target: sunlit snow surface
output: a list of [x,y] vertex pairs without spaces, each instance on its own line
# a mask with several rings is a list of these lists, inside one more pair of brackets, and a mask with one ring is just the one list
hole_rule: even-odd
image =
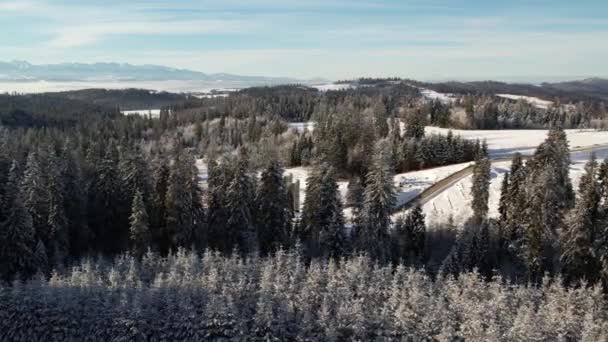
[[[509,156],[516,152],[524,154],[532,154],[538,145],[546,139],[548,130],[452,130],[453,135],[459,135],[463,138],[473,140],[478,139],[483,140],[485,139],[488,145],[490,155],[493,157],[500,157]],[[575,129],[566,130],[570,148],[573,149],[598,145],[608,144],[608,131],[587,130]],[[434,127],[426,127],[425,132],[428,134],[447,134],[449,129]]]
[[150,115],[153,117],[159,117],[160,115],[160,109],[142,109],[138,110],[135,110],[121,111],[122,114],[127,115],[140,115],[145,116]]
[[509,94],[497,94],[496,96],[503,98],[511,99],[514,100],[518,100],[522,99],[538,108],[545,109],[549,108],[553,103],[552,101],[545,100],[535,97],[526,96]]

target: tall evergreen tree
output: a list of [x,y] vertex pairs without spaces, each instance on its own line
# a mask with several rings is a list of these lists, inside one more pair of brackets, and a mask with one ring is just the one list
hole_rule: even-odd
[[486,220],[488,212],[489,188],[491,176],[491,163],[488,158],[481,158],[476,161],[473,170],[473,177],[471,191],[472,199],[471,206],[473,211],[472,222],[478,224]]
[[10,280],[18,273],[25,276],[34,271],[36,267],[33,249],[35,246],[35,233],[31,216],[24,204],[23,199],[24,195],[18,184],[19,180],[17,163],[14,161],[10,169],[7,183],[8,203],[7,219],[0,223],[0,276],[6,280]]
[[572,280],[577,280],[584,277],[585,279],[593,281],[597,276],[599,272],[599,265],[598,261],[595,257],[593,246],[597,236],[596,232],[600,221],[599,203],[601,198],[597,181],[597,170],[598,166],[594,155],[592,155],[590,160],[585,167],[585,172],[580,180],[579,187],[579,195],[574,208],[570,214],[567,225],[563,228],[562,239],[561,258],[566,276]]
[[257,249],[257,240],[254,222],[255,190],[255,186],[249,170],[249,160],[245,149],[241,149],[236,161],[233,166],[232,178],[226,187],[225,202],[228,219],[226,223],[226,228],[229,232],[229,235],[235,238],[234,244],[231,248],[238,247],[240,251],[246,253]]
[[309,256],[314,257],[325,255],[328,256],[338,256],[343,255],[346,251],[346,239],[344,235],[342,205],[339,196],[338,187],[334,169],[326,163],[322,163],[314,166],[306,181],[306,196],[304,201],[302,217],[297,236],[305,246]]
[[426,231],[425,216],[420,206],[416,206],[404,217],[400,217],[395,223],[391,233],[391,239],[393,243],[393,262],[405,261],[410,263],[415,262],[419,262],[424,252],[425,244],[425,237]]
[[49,259],[53,265],[61,264],[70,251],[69,242],[69,229],[64,205],[63,186],[59,162],[54,152],[49,153],[48,172],[48,216],[47,223],[49,228],[51,240],[47,248],[47,252],[49,252]]
[[264,171],[262,172],[259,187],[256,195],[257,213],[256,220],[258,240],[260,245],[260,249],[263,255],[269,254],[275,251],[281,246],[288,246],[290,229],[291,215],[289,208],[289,200],[283,178],[283,169],[277,160],[272,160]]
[[373,165],[367,176],[367,181],[364,193],[364,202],[360,217],[358,221],[359,224],[356,231],[356,248],[361,251],[365,251],[375,258],[382,261],[388,260],[390,248],[389,239],[389,228],[391,224],[391,215],[395,200],[395,193],[392,170],[386,142],[381,140],[376,147],[376,152]]
[[526,195],[526,201],[524,215],[522,215],[523,229],[523,236],[521,246],[525,263],[532,278],[537,278],[545,271],[555,270],[558,266],[557,249],[557,232],[564,227],[564,216],[573,204],[574,196],[569,176],[570,158],[565,132],[559,128],[552,128],[549,133],[547,138],[538,148],[533,157],[526,165],[527,174],[525,187]]
[[136,190],[131,208],[130,223],[130,237],[131,245],[135,255],[141,256],[145,253],[146,249],[150,247],[151,243],[151,235],[149,227],[148,215],[141,191]]
[[41,239],[48,249],[51,242],[51,232],[48,224],[49,212],[49,204],[47,180],[43,173],[39,155],[35,151],[28,154],[21,185],[24,194],[23,203],[29,212],[37,239]]

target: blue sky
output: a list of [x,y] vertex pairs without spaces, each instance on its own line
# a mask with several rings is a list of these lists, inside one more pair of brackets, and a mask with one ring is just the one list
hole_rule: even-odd
[[249,75],[284,76],[303,78],[321,77],[333,80],[365,76],[399,76],[425,80],[444,79],[503,79],[565,77],[608,76],[608,0],[544,0],[465,1],[457,0],[389,0],[379,1],[357,0],[190,0],[186,1],[48,0],[0,0],[0,55],[2,60],[25,60],[35,63],[85,62],[124,62],[136,64],[158,64],[212,73],[221,72]]

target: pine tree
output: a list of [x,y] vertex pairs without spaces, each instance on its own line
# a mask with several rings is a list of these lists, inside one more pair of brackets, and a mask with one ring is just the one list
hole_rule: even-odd
[[7,184],[8,204],[7,219],[0,224],[0,275],[3,279],[8,280],[12,279],[16,274],[20,274],[25,277],[35,270],[36,267],[33,249],[35,245],[35,233],[31,216],[24,204],[23,200],[24,194],[19,188],[18,184],[19,180],[17,163],[13,162],[9,172]]
[[583,278],[592,281],[596,278],[599,272],[599,265],[594,252],[593,245],[596,240],[597,236],[596,232],[600,218],[599,206],[600,198],[599,188],[596,181],[598,167],[593,153],[590,160],[585,167],[585,172],[580,180],[578,200],[563,231],[561,260],[566,274],[570,280],[576,280]]
[[291,215],[288,205],[289,201],[283,177],[283,169],[277,160],[272,160],[264,171],[262,172],[259,187],[256,195],[257,211],[256,221],[258,240],[260,245],[260,249],[263,255],[269,254],[275,251],[281,246],[288,246],[289,242],[289,238]]
[[356,249],[367,252],[372,257],[382,261],[388,261],[390,247],[389,242],[389,229],[391,222],[391,215],[395,200],[395,191],[393,181],[393,176],[387,149],[387,145],[384,141],[380,141],[376,147],[376,152],[373,165],[367,176],[367,182],[364,193],[364,202],[360,217],[358,220],[359,225],[356,229]]
[[391,234],[391,240],[393,243],[393,262],[406,261],[410,263],[419,262],[423,254],[425,246],[425,235],[426,231],[425,216],[420,206],[416,206],[409,212],[407,216],[398,218],[393,227]]
[[473,170],[473,177],[471,191],[472,200],[471,205],[473,212],[472,222],[478,224],[486,220],[488,212],[489,188],[491,176],[491,163],[488,158],[481,158],[476,161]]
[[525,213],[522,215],[523,237],[521,241],[521,254],[528,269],[528,274],[533,278],[538,278],[544,271],[555,270],[559,260],[554,256],[558,256],[556,243],[558,231],[563,228],[565,212],[572,207],[574,196],[569,175],[570,159],[567,139],[564,131],[559,128],[552,128],[549,133],[547,138],[538,148],[533,157],[526,165],[527,174],[525,187],[526,195]]
[[92,198],[89,202],[89,221],[93,234],[96,247],[100,250],[106,253],[113,254],[125,250],[128,245],[128,222],[123,222],[123,209],[115,205],[117,200],[121,199],[121,184],[118,172],[118,153],[114,144],[112,142],[106,149],[104,155],[98,164],[94,165],[95,176],[91,185],[90,193]]
[[326,163],[314,165],[306,181],[306,196],[304,202],[301,222],[298,229],[297,236],[304,245],[309,256],[316,257],[324,255],[329,256],[339,256],[345,254],[346,240],[344,234],[342,206],[340,201],[337,182],[334,169]]
[[48,200],[48,215],[47,222],[51,239],[47,245],[51,263],[53,265],[61,264],[68,255],[70,249],[69,242],[69,228],[64,205],[65,201],[63,196],[64,190],[63,179],[61,175],[61,169],[57,157],[52,150],[48,157],[48,170],[47,174],[48,182],[47,196]]
[[153,172],[153,184],[152,189],[153,193],[152,198],[152,210],[150,218],[150,225],[151,237],[154,245],[159,249],[163,239],[162,232],[166,224],[166,211],[165,204],[169,179],[170,170],[166,159],[159,157],[154,161]]
[[346,206],[352,208],[353,216],[356,217],[358,216],[363,206],[364,198],[364,191],[365,189],[362,184],[361,178],[357,177],[352,177],[349,181],[347,188],[346,202]]
[[246,253],[253,251],[257,249],[257,240],[254,222],[255,190],[255,186],[249,172],[249,160],[245,149],[241,149],[236,161],[233,166],[232,177],[226,189],[225,202],[228,218],[225,226],[228,231],[228,235],[233,237],[233,244],[230,248],[238,247],[241,252]]
[[91,233],[88,226],[86,209],[87,205],[86,186],[82,171],[82,167],[77,160],[76,149],[69,141],[65,141],[60,159],[63,160],[61,174],[63,186],[64,211],[67,219],[69,240],[68,244],[70,249],[69,254],[75,256],[79,256],[85,253],[90,248],[91,242]]
[[131,245],[135,255],[141,257],[150,246],[151,242],[151,236],[149,227],[148,216],[141,191],[136,190],[131,209],[130,222],[130,235]]
[[166,222],[161,234],[165,240],[161,240],[161,252],[164,253],[179,247],[184,247],[188,248],[197,245],[197,238],[198,230],[201,226],[202,214],[201,200],[198,191],[198,185],[196,182],[196,169],[194,165],[194,159],[190,156],[178,150],[170,170],[165,201]]
[[23,203],[27,209],[32,219],[32,222],[35,232],[37,238],[42,240],[47,247],[51,242],[51,232],[48,225],[49,211],[48,185],[42,171],[39,159],[38,153],[32,152],[28,155],[21,186],[24,193]]
[[501,185],[501,194],[499,202],[499,206],[498,211],[500,216],[498,217],[502,225],[507,221],[508,217],[508,207],[512,200],[510,199],[508,190],[509,188],[509,180],[510,176],[509,172],[505,172]]

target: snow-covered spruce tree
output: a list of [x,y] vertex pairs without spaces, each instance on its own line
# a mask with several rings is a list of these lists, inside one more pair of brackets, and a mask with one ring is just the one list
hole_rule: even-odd
[[409,138],[420,139],[424,137],[425,133],[424,129],[425,121],[424,114],[418,109],[416,109],[409,113],[410,114],[406,117],[405,128],[405,132],[404,137]]
[[345,254],[347,245],[344,230],[344,221],[341,202],[339,196],[337,181],[334,169],[326,163],[321,163],[314,166],[307,179],[306,196],[304,201],[302,217],[297,236],[304,245],[307,253],[309,257],[330,256],[338,257]]
[[125,147],[120,150],[118,169],[122,184],[124,202],[127,207],[133,202],[133,199],[137,190],[141,192],[145,204],[149,203],[151,189],[150,180],[150,174],[147,163],[140,148],[137,146],[133,148]]
[[66,140],[63,145],[60,157],[62,166],[61,174],[63,186],[63,194],[65,213],[68,225],[69,247],[69,254],[75,256],[79,256],[85,253],[89,249],[91,241],[91,235],[87,220],[86,210],[87,206],[86,185],[83,175],[82,168],[77,158],[77,148],[71,140]]
[[526,198],[525,210],[522,216],[523,234],[521,242],[521,255],[531,277],[536,278],[546,271],[556,270],[559,261],[557,249],[558,232],[564,225],[564,217],[566,213],[573,205],[574,196],[569,175],[570,159],[567,140],[564,130],[554,127],[549,133],[547,139],[539,146],[531,160],[526,163],[527,176],[525,184]]
[[473,215],[471,219],[474,224],[479,224],[486,220],[488,212],[489,189],[491,174],[491,163],[487,157],[483,157],[483,158],[476,160],[473,170],[473,175],[471,191],[472,200],[471,205],[473,211]]
[[390,165],[390,159],[388,147],[386,141],[382,140],[377,143],[373,164],[367,176],[366,185],[364,193],[364,202],[355,232],[355,249],[359,251],[368,253],[370,256],[382,262],[388,261],[390,257],[390,247],[389,230],[391,223],[391,216],[395,200],[395,192],[393,180],[392,165]]
[[49,151],[48,158],[47,187],[48,197],[48,217],[47,222],[51,240],[47,246],[47,251],[51,265],[56,266],[62,264],[70,251],[69,242],[69,233],[68,220],[66,214],[64,205],[65,201],[64,196],[64,188],[63,179],[61,175],[60,163],[54,151]]
[[89,218],[89,224],[94,235],[94,241],[97,249],[105,253],[114,254],[126,250],[128,243],[128,213],[125,217],[126,210],[116,205],[116,201],[121,198],[121,184],[118,172],[118,153],[114,142],[111,141],[105,149],[105,153],[99,162],[91,165],[93,169],[93,181],[89,193],[92,197],[88,202],[89,208],[88,212]]
[[51,242],[51,233],[48,225],[49,209],[48,187],[46,178],[42,171],[42,167],[40,163],[40,158],[37,152],[29,152],[23,173],[23,177],[21,187],[23,190],[23,203],[31,216],[36,238],[42,240],[45,245],[48,248]]
[[258,239],[261,251],[263,255],[267,255],[275,251],[281,246],[288,247],[290,242],[290,234],[291,214],[289,208],[289,200],[283,177],[283,170],[278,161],[274,158],[268,165],[266,169],[262,172],[256,196],[257,211],[256,222]]
[[579,186],[578,197],[575,206],[568,217],[567,222],[562,231],[561,242],[561,260],[563,268],[563,272],[569,280],[575,281],[582,278],[594,282],[599,274],[599,262],[596,258],[593,247],[594,243],[598,237],[596,231],[598,230],[600,221],[599,203],[601,198],[597,181],[597,171],[598,167],[594,153],[585,167],[585,171],[580,180]]
[[141,257],[151,245],[151,235],[150,233],[148,216],[141,191],[136,190],[131,208],[130,223],[130,235],[131,247],[135,256]]
[[165,203],[168,185],[170,171],[166,158],[158,157],[153,161],[152,182],[152,200],[150,220],[151,233],[154,245],[158,247],[162,238],[162,230],[166,223],[166,216]]
[[506,196],[505,197],[506,210],[504,214],[504,221],[501,222],[503,233],[503,237],[505,244],[508,249],[513,249],[522,236],[522,224],[523,214],[525,210],[526,198],[525,184],[526,180],[525,166],[524,166],[521,154],[516,153],[512,160]]
[[226,224],[230,235],[236,238],[236,244],[231,247],[237,247],[242,253],[249,253],[258,249],[257,239],[254,221],[255,199],[255,185],[250,174],[248,157],[247,152],[244,148],[240,148],[238,156],[233,166],[232,177],[226,190],[225,199],[225,204],[228,217]]
[[508,215],[508,207],[511,201],[508,191],[509,187],[509,183],[510,173],[506,172],[503,177],[503,179],[501,183],[501,187],[499,205],[498,209],[499,215],[499,220],[503,225],[507,221]]
[[231,252],[238,239],[236,233],[226,229],[226,225],[228,218],[228,209],[226,205],[226,198],[227,188],[232,177],[233,168],[231,167],[232,161],[224,156],[218,163],[214,160],[209,160],[208,165],[208,193],[207,200],[209,233],[208,242],[209,247],[227,253]]
[[166,244],[161,248],[161,252],[165,253],[169,250],[181,247],[189,248],[195,245],[195,238],[197,233],[197,229],[200,228],[201,203],[196,188],[192,183],[196,184],[196,172],[194,166],[194,159],[189,155],[181,151],[176,151],[173,163],[170,168],[170,172],[169,176],[165,201],[166,223],[162,234],[166,240]]
[[393,249],[393,262],[405,262],[409,264],[420,262],[424,252],[426,227],[425,222],[425,216],[420,206],[415,206],[405,217],[401,217],[395,222],[391,231],[391,238]]
[[348,186],[347,184],[346,207],[352,208],[353,216],[356,217],[359,215],[361,210],[363,206],[364,198],[364,187],[361,181],[361,177],[354,177],[349,180]]
[[36,269],[35,259],[33,249],[36,243],[35,237],[35,233],[31,216],[24,204],[24,193],[19,187],[18,165],[14,161],[10,169],[6,189],[8,206],[7,207],[6,220],[0,223],[0,276],[5,280],[10,280],[17,274],[23,276],[27,276]]
[[596,256],[600,263],[601,271],[601,276],[604,284],[608,287],[608,158],[600,165],[598,173],[598,181],[600,200],[599,206],[600,220],[596,229],[596,237],[594,242],[594,251]]

